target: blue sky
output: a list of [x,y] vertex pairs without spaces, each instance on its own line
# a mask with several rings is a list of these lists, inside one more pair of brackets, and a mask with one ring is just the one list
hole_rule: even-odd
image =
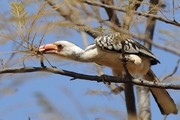
[[[70,81],[70,77],[48,73],[36,72],[38,73],[11,74],[7,76],[3,75],[0,80],[0,119],[5,120],[25,120],[29,117],[33,120],[43,120],[46,118],[52,119],[51,115],[64,116],[64,119],[91,120],[109,120],[126,119],[126,111],[124,97],[124,93],[123,92],[118,95],[109,94],[107,95],[103,95],[87,94],[88,91],[92,90],[96,90],[101,91],[110,92],[108,88],[102,83],[93,82],[89,81],[78,80]],[[164,52],[163,50],[153,47],[153,52],[158,58],[161,62],[161,64],[152,67],[152,68],[158,77],[162,77],[173,70],[178,57],[168,52]],[[94,69],[92,64],[79,63],[71,61],[64,61],[58,60],[55,62],[50,62],[58,68],[81,73],[95,75],[97,74]],[[71,32],[70,36],[68,36],[49,34],[45,37],[43,43],[48,43],[63,39],[73,42],[80,46],[82,48],[84,48],[81,35],[75,31],[69,29]],[[166,38],[167,36],[160,34],[159,31],[160,29],[167,30],[171,29],[178,34],[179,28],[158,21],[155,31],[155,35],[154,39],[156,43],[164,43],[158,39],[162,37]],[[163,119],[163,117],[158,109],[157,105],[151,95],[151,103],[152,119]],[[1,5],[1,15],[8,14],[9,6],[7,0],[1,0],[2,4]],[[5,43],[7,44],[2,44],[0,48],[0,52],[10,51],[12,48],[12,40]],[[180,98],[178,90],[168,90],[176,103],[179,105]],[[26,66],[40,66],[38,59],[33,58],[25,61]],[[51,108],[44,108],[42,99],[43,97],[52,105],[54,109]],[[167,120],[175,119],[174,120],[178,119],[180,116],[179,114],[177,115],[168,115]],[[7,60],[9,54],[0,54],[0,59]],[[109,68],[105,68],[103,73],[111,75],[111,71]],[[18,62],[19,63],[13,65],[8,67],[22,67],[22,63]],[[93,39],[91,37],[87,36],[89,43],[93,43]],[[112,112],[111,115],[108,111],[113,110],[114,113],[118,112],[118,116],[115,116]],[[37,6],[33,9],[31,9],[33,6],[27,8],[33,11],[32,12],[39,8]],[[177,9],[176,14],[177,12],[176,21],[180,20],[180,18]],[[170,3],[166,2],[167,4],[167,9],[170,9],[171,7]],[[168,13],[168,17],[172,18],[172,13]],[[180,73],[179,68],[176,74],[177,77]],[[141,31],[143,31],[143,27],[140,26]],[[19,55],[15,56],[19,58]],[[49,55],[48,58],[52,58]],[[47,111],[51,109],[51,112]],[[48,66],[48,63],[45,64]]]

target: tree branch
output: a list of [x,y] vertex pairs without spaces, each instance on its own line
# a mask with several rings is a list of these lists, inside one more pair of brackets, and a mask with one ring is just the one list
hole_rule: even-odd
[[180,88],[180,84],[173,84],[163,83],[153,82],[147,81],[143,79],[134,79],[130,80],[125,78],[119,78],[112,76],[108,76],[106,75],[102,80],[102,77],[98,76],[88,75],[78,73],[65,70],[55,68],[51,68],[45,67],[44,68],[40,67],[21,67],[17,68],[8,68],[2,69],[0,70],[0,74],[11,73],[19,73],[36,72],[47,72],[57,74],[68,76],[73,78],[71,80],[79,79],[82,80],[87,80],[99,82],[107,82],[122,83],[132,83],[136,85],[140,85],[143,86],[159,88],[166,89],[172,89],[179,90]]
[[174,66],[174,70],[163,78],[162,81],[164,81],[168,78],[173,76],[177,71],[179,66],[180,61],[180,57],[177,62],[175,68]]
[[[75,20],[74,20],[71,18],[69,13],[66,12],[68,11],[65,11],[62,9],[58,7],[57,7],[56,3],[54,3],[50,0],[45,0],[54,10],[55,8],[55,11],[59,13],[59,15],[63,17],[67,20],[74,24],[74,26],[81,26],[85,28],[90,28],[84,24],[80,22],[79,23],[77,19]],[[86,33],[94,38],[97,38],[95,37],[99,36],[100,33],[96,33],[92,30],[94,29],[88,29],[90,30],[86,31]],[[96,32],[98,32],[97,30]]]
[[[117,31],[117,32],[121,32],[127,35],[131,36],[140,40],[145,41],[153,45],[158,48],[165,50],[177,55],[180,55],[180,52],[176,50],[171,49],[166,46],[165,46],[152,42],[151,39],[147,38],[146,37],[146,36],[138,34],[132,33],[129,32],[129,31],[122,29],[118,27],[113,24],[106,21],[104,21],[100,18],[97,18],[98,17],[91,13],[87,13],[89,14],[93,17],[94,17],[98,19],[99,21],[103,21],[103,23],[110,27],[111,27]],[[96,34],[92,31],[86,31],[86,33],[90,35],[94,38],[98,36],[98,34]],[[51,5],[50,3],[52,3],[48,0],[45,0]],[[155,15],[149,15],[151,16],[147,16],[149,17],[153,17]],[[109,8],[113,7],[112,8],[112,10],[114,6],[110,6]],[[94,2],[91,3],[94,5]],[[57,12],[59,11],[57,10],[56,10]],[[126,12],[125,9],[124,12]],[[155,18],[157,19],[156,16]],[[54,5],[53,3],[52,5]],[[103,3],[102,5],[104,5]],[[143,12],[142,14],[144,14]],[[85,25],[84,27],[86,27]],[[180,27],[180,24],[179,25]]]
[[[132,13],[137,15],[147,17],[151,17],[157,20],[170,24],[177,26],[179,26],[180,28],[180,23],[179,23],[174,20],[172,20],[158,16],[156,15],[144,13],[142,12],[132,11]],[[127,11],[121,8],[115,6],[103,4],[98,2],[86,0],[81,0],[81,2],[87,3],[87,4],[101,7],[105,8],[109,8],[119,11],[123,12],[127,12]]]
[[[112,21],[110,22],[120,27],[120,23],[118,18],[114,9],[104,7],[104,8],[106,11],[109,18],[109,21]],[[114,4],[113,0],[107,0],[109,1],[105,0],[99,0],[104,4],[114,6]]]
[[148,38],[144,35],[140,34],[130,33],[129,31],[119,28],[114,25],[107,22],[103,21],[105,25],[106,24],[108,26],[112,27],[118,32],[123,33],[127,35],[131,36],[138,39],[142,41],[145,41],[153,45],[158,48],[165,50],[171,53],[175,54],[179,56],[180,54],[180,52],[176,50],[168,48],[167,46],[161,45],[156,43],[151,40],[153,39]]
[[142,41],[145,41],[155,46],[156,47],[164,50],[174,54],[180,56],[180,52],[176,50],[169,48],[166,46],[159,44],[158,44],[154,42],[149,38],[147,37],[143,34],[139,34],[133,33],[118,27],[115,25],[106,21],[104,21],[100,18],[94,14],[93,14],[85,9],[83,9],[85,12],[98,20],[101,21],[106,25],[112,28],[118,32],[126,34],[127,36],[136,38]]

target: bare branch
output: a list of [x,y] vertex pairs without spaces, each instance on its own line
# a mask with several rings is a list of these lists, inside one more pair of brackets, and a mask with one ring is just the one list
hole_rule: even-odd
[[[170,24],[177,26],[179,26],[180,28],[180,23],[176,22],[176,21],[161,17],[156,15],[144,13],[142,12],[132,11],[132,13],[137,15],[147,17],[151,17],[160,21]],[[88,4],[91,5],[93,5],[106,8],[110,8],[115,10],[123,12],[127,12],[127,11],[121,8],[115,6],[109,5],[104,4],[97,2],[86,0],[82,0],[80,1]]]
[[143,0],[136,0],[134,4],[131,5],[133,6],[130,6],[130,9],[136,11],[140,6]]
[[[45,0],[52,8],[56,10],[59,14],[60,15],[66,19],[67,20],[74,24],[75,26],[79,26],[86,27],[86,25],[84,25],[84,24],[80,22],[78,23],[77,19],[76,22],[76,24],[69,15],[69,13],[66,13],[68,12],[63,10],[59,8],[58,9],[56,3],[53,3],[53,2],[49,0]],[[85,32],[94,38],[96,38],[98,35],[99,34],[101,33],[96,34],[98,33],[95,34],[94,30],[93,32],[92,30],[94,29],[90,29],[87,31]]]
[[[119,19],[118,18],[114,9],[104,7],[108,15],[109,19],[109,21],[110,21],[116,25],[120,27]],[[109,1],[105,0],[99,0],[104,4],[114,6],[114,4],[113,0],[107,0]]]
[[143,86],[159,88],[166,89],[172,89],[179,90],[180,88],[180,84],[171,84],[165,83],[151,82],[141,79],[134,79],[130,80],[125,78],[119,78],[112,76],[107,76],[106,74],[105,78],[104,76],[102,81],[102,77],[90,75],[86,75],[78,73],[65,70],[55,68],[51,68],[45,67],[46,68],[38,67],[21,67],[17,68],[10,68],[2,69],[0,70],[0,74],[9,73],[19,73],[36,72],[47,72],[57,74],[68,76],[73,78],[71,80],[79,79],[82,80],[87,80],[99,82],[106,82],[123,83],[132,83],[136,85],[140,85]]
[[153,45],[158,48],[165,50],[171,53],[175,54],[179,56],[180,54],[180,52],[176,50],[171,49],[166,46],[158,44],[152,41],[152,39],[148,38],[144,35],[140,34],[142,35],[139,34],[131,33],[129,31],[116,27],[116,26],[105,21],[103,21],[106,25],[112,27],[118,32],[120,32],[133,37],[143,41],[145,41]]
[[[168,48],[169,47],[159,44],[158,44],[152,41],[152,39],[151,39],[146,36],[142,34],[136,34],[128,31],[124,29],[120,28],[113,24],[106,21],[103,21],[104,24],[108,26],[113,28],[115,31],[126,34],[127,36],[136,38],[142,41],[145,41],[153,45],[158,48],[165,50],[176,55],[180,56],[180,52],[176,50]],[[100,21],[102,21],[102,19],[97,16],[94,14],[93,14],[85,9],[83,9],[86,13],[90,15]]]
[[[143,35],[135,34],[136,33],[131,33],[128,31],[118,27],[115,25],[106,21],[104,21],[102,19],[95,15],[89,12],[88,14],[95,18],[96,18],[100,21],[103,21],[104,25],[105,24],[110,27],[111,27],[116,30],[116,31],[121,32],[127,35],[131,36],[140,40],[145,41],[153,45],[154,45],[154,46],[159,48],[170,52],[177,55],[180,55],[180,52],[176,50],[171,49],[165,46],[158,44],[154,42],[152,42],[152,40]],[[87,33],[93,37],[94,37],[94,38],[98,36],[99,35],[95,34],[91,31],[86,31],[86,33]],[[45,0],[51,5],[51,4],[54,5],[54,4],[49,1],[49,0]],[[55,9],[58,11],[59,11],[59,9]],[[149,15],[148,17],[150,17]],[[152,15],[151,17],[153,17]],[[66,15],[65,16],[66,18]],[[180,27],[180,24],[179,25]]]
[[[146,31],[145,32],[146,36],[152,40],[153,40],[154,30],[155,29],[156,19],[152,18],[154,17],[149,17],[146,22],[147,27],[146,25]],[[158,2],[160,0],[150,0],[150,4],[149,9],[150,12],[148,13],[156,15],[158,10],[158,6],[157,8]],[[144,46],[149,49],[151,50],[151,46],[153,46],[149,43],[147,42],[144,42]]]
[[133,11],[136,11],[141,4],[142,0],[138,0],[134,1],[129,1],[128,9],[126,10],[126,14],[124,18],[123,28],[127,30],[129,30],[131,23],[133,19],[134,15]]
[[178,59],[178,60],[175,67],[173,71],[162,79],[162,81],[163,81],[172,76],[177,72],[180,61],[180,59]]

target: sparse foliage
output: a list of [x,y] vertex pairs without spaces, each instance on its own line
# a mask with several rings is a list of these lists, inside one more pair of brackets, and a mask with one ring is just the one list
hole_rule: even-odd
[[[38,91],[34,98],[36,98],[38,102],[37,106],[43,107],[43,110],[37,118],[40,119],[52,119],[56,120],[71,119],[79,119],[76,115],[81,116],[80,119],[91,119],[88,114],[92,114],[99,112],[104,112],[106,116],[96,117],[93,115],[93,119],[99,120],[114,119],[120,119],[119,116],[123,119],[136,120],[134,119],[151,120],[151,113],[155,108],[150,109],[148,88],[146,89],[140,87],[137,93],[139,101],[137,106],[133,98],[133,93],[124,92],[127,94],[132,94],[132,95],[124,97],[122,93],[131,82],[132,86],[128,86],[133,92],[133,85],[147,86],[171,89],[179,90],[179,64],[180,60],[179,58],[180,52],[179,43],[179,30],[180,24],[178,14],[180,11],[179,6],[180,0],[174,0],[173,1],[163,0],[112,0],[58,0],[30,1],[26,0],[23,2],[18,1],[16,2],[12,1],[8,3],[9,7],[8,9],[6,5],[5,13],[0,14],[2,20],[0,23],[0,44],[2,44],[2,50],[0,47],[0,74],[1,74],[0,78],[2,85],[2,96],[7,96],[7,94],[16,94],[17,90],[15,88],[21,89],[21,84],[34,79],[34,73],[31,74],[32,78],[27,75],[26,72],[43,72],[49,73],[47,77],[51,80],[51,74],[55,74],[69,76],[76,80],[83,79],[102,82],[102,77],[86,75],[92,72],[99,75],[106,74],[103,68],[95,64],[91,65],[86,72],[82,71],[85,74],[79,74],[79,72],[74,72],[62,70],[60,65],[52,66],[55,64],[51,58],[40,54],[38,51],[38,47],[43,43],[52,42],[65,38],[78,44],[82,43],[86,45],[93,42],[93,39],[100,35],[117,32],[120,32],[124,38],[132,38],[137,40],[143,44],[149,49],[153,47],[153,51],[158,51],[156,55],[159,57],[163,67],[155,68],[155,73],[162,78],[163,82],[174,82],[172,83],[155,83],[147,81],[143,82],[134,79],[131,81],[124,78],[107,77],[103,82],[114,81],[111,85],[106,84],[103,86],[107,86],[108,90],[102,90],[98,88],[92,88],[88,91],[84,90],[85,95],[105,96],[109,99],[116,99],[117,96],[120,95],[117,100],[123,101],[123,106],[129,104],[128,113],[119,109],[110,107],[106,109],[105,107],[97,106],[96,107],[88,106],[90,111],[87,111],[81,102],[81,98],[76,97],[69,91],[73,91],[70,86],[60,90],[71,102],[75,107],[76,113],[69,112],[66,108],[68,106],[62,106],[62,108],[57,108],[58,104],[47,99],[43,94]],[[179,104],[179,93],[177,93],[176,97],[171,93],[177,104]],[[128,114],[129,112],[133,112],[133,117],[124,115],[124,113]],[[83,40],[76,38],[75,35],[81,35]],[[36,74],[38,78],[42,78],[43,74]],[[6,83],[9,79],[13,79],[12,83]],[[3,110],[1,110],[0,116],[5,114]],[[31,116],[27,116],[27,119],[31,120]],[[64,112],[63,109],[67,110],[68,114]],[[138,106],[138,110],[136,115],[136,107]],[[2,15],[8,12],[8,15]],[[144,94],[140,94],[143,90]],[[168,117],[164,117],[164,119],[168,119]],[[25,104],[20,107],[23,108]],[[68,117],[69,114],[73,116]],[[175,116],[174,119],[179,118]],[[64,61],[58,61],[64,63]],[[69,84],[73,84],[71,81]],[[134,105],[134,111],[132,109]],[[130,101],[127,100],[128,97]]]

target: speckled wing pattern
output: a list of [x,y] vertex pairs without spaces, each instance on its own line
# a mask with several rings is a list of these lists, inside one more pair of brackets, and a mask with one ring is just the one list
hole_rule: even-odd
[[[113,33],[115,34],[110,34],[102,36],[100,36],[96,38],[95,37],[95,41],[96,45],[102,49],[107,50],[114,52],[118,52],[121,53],[122,51],[122,43],[120,39],[121,35],[118,33]],[[156,65],[154,64],[161,63],[159,61],[152,52],[151,52],[145,47],[139,43],[131,39],[126,38],[124,41],[123,39],[124,43],[124,52],[127,54],[134,54],[144,56],[150,57],[151,59],[151,65]]]

